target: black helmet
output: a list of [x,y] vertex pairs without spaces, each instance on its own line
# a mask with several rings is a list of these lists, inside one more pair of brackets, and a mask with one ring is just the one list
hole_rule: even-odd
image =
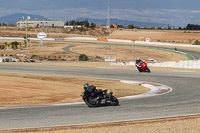
[[140,62],[142,60],[139,58],[136,59],[136,64]]
[[85,83],[83,87],[85,88],[83,89],[88,89],[89,88],[89,84],[87,83]]
[[141,61],[141,59],[139,58],[137,58],[136,61]]

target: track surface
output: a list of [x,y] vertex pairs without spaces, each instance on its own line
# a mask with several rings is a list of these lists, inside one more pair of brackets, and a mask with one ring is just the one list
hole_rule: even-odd
[[[123,121],[136,120],[140,120],[170,117],[192,115],[196,114],[200,114],[200,98],[199,85],[200,73],[195,72],[159,71],[154,71],[150,74],[146,73],[139,73],[134,70],[103,69],[87,68],[57,67],[43,66],[24,66],[10,65],[0,64],[0,73],[16,73],[27,74],[44,75],[74,77],[81,77],[103,79],[129,80],[138,81],[145,81],[158,83],[166,85],[174,89],[173,91],[167,94],[154,97],[148,97],[139,99],[129,100],[120,101],[121,106],[113,107],[88,108],[85,104],[69,105],[49,106],[17,108],[0,108],[0,130],[17,129],[31,128],[48,127],[63,126],[88,124],[101,123]],[[81,87],[79,92],[76,93],[81,93],[82,89]]]

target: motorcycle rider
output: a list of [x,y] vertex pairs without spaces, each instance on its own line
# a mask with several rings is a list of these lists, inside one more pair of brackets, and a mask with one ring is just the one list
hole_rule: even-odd
[[89,84],[87,83],[85,83],[83,87],[84,89],[85,90],[89,89]]
[[136,61],[135,65],[138,67],[142,67],[139,65],[144,62],[145,61],[143,61],[139,58],[137,58]]
[[84,87],[84,90],[86,90],[91,93],[92,92],[94,92],[94,95],[100,96],[102,98],[101,96],[103,95],[103,91],[104,93],[108,91],[106,90],[104,90],[104,91],[100,89],[96,89],[96,86],[90,85],[87,83],[85,83],[83,87]]
[[83,86],[84,90],[82,93],[82,98],[86,104],[90,107],[95,107],[104,106],[108,105],[115,106],[119,105],[119,103],[118,99],[114,96],[112,94],[114,93],[110,92],[111,93],[107,94],[107,90],[96,89],[96,87],[92,85],[90,85],[87,83],[86,82]]

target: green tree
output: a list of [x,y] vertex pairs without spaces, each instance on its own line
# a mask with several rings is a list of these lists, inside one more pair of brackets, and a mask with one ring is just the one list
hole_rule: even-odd
[[130,24],[132,25],[128,25],[128,29],[133,29],[134,27],[134,25]]
[[24,47],[27,47],[27,44],[26,37],[24,37]]
[[194,45],[200,45],[200,41],[196,40],[193,44]]
[[82,53],[79,57],[79,61],[88,61],[89,60],[87,55],[83,54]]
[[76,21],[74,20],[73,19],[70,23],[70,25],[76,25]]
[[118,28],[123,28],[125,26],[121,25],[118,25]]
[[110,25],[110,28],[114,28],[114,26],[112,25]]
[[17,49],[19,44],[19,42],[15,41],[13,42],[11,42],[11,48],[13,49]]
[[96,26],[96,24],[95,23],[91,23],[91,27],[93,30]]
[[8,43],[6,42],[4,42],[5,47],[8,47]]
[[5,49],[5,45],[0,45],[0,49],[2,50]]
[[69,24],[68,20],[65,24],[65,25],[69,25]]
[[81,24],[78,20],[77,23],[76,21],[77,25],[81,25]]
[[86,21],[85,19],[84,26],[88,28],[89,27],[89,23],[87,19]]

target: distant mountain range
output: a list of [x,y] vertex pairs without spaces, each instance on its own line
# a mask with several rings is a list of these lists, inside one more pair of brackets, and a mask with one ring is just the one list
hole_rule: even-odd
[[0,18],[0,23],[11,24],[15,24],[18,22],[16,21],[21,21],[22,19],[22,17],[23,15],[26,20],[27,16],[29,16],[31,17],[31,20],[41,20],[48,21],[50,20],[44,17],[39,15],[31,14],[17,13],[19,14],[13,14],[1,17]]
[[[163,27],[168,27],[168,24],[155,23],[147,22],[131,21],[125,20],[115,19],[111,19],[110,22],[112,24],[117,24],[121,25],[126,26],[133,24],[134,26],[145,27],[156,27],[159,28],[157,27],[165,28]],[[82,21],[87,20],[91,23],[99,24],[103,25],[107,25],[107,19],[97,19],[83,18],[79,18],[75,20],[78,21]]]
[[[51,19],[46,18],[46,17],[34,14],[16,13],[18,14],[13,14],[1,17],[0,18],[0,23],[11,24],[16,24],[18,20],[19,21],[22,20],[22,17],[23,15],[26,20],[27,16],[30,16],[31,17],[31,21],[32,20],[49,21]],[[111,24],[119,24],[125,26],[127,26],[133,24],[134,26],[145,27],[154,27],[159,28],[157,27],[165,28],[169,26],[166,24],[157,23],[145,22],[132,21],[116,19],[112,19],[110,20]],[[91,23],[99,24],[103,25],[107,25],[107,20],[105,19],[97,19],[83,18],[74,19],[77,21],[83,21],[87,20]]]

